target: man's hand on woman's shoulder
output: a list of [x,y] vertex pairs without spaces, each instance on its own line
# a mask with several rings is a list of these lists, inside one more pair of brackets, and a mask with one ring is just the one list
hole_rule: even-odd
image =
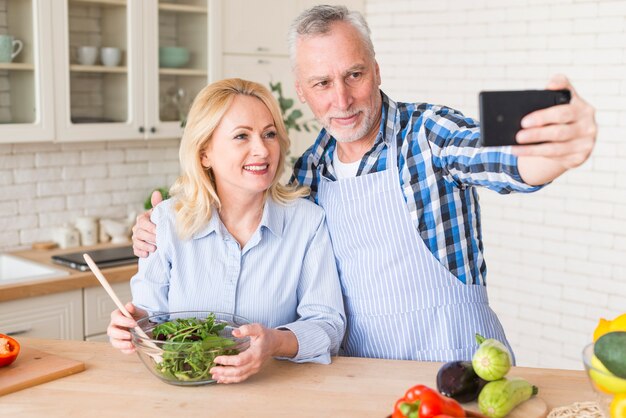
[[[156,250],[156,245],[153,244],[156,242],[156,225],[152,223],[150,217],[153,209],[151,209],[137,216],[135,225],[133,226],[132,231],[133,252],[138,257],[144,258]],[[151,201],[153,208],[163,201],[163,199],[159,191],[155,190],[152,194]]]

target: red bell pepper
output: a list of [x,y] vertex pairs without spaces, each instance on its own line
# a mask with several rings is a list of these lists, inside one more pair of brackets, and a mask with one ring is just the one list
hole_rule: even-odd
[[395,404],[392,418],[434,418],[437,416],[446,416],[457,418],[466,416],[465,412],[460,404],[453,399],[445,397],[438,392],[424,385],[416,385],[408,390],[403,398],[400,398]]
[[15,360],[20,350],[20,346],[18,342],[14,339],[4,334],[0,334],[0,367],[8,366],[10,364]]

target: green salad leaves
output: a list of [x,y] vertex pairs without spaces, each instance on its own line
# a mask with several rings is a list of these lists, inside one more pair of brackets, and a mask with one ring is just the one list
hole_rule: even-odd
[[230,339],[220,336],[219,332],[226,328],[226,323],[217,321],[214,314],[209,314],[206,319],[189,318],[185,319],[180,318],[157,325],[152,331],[153,339],[164,341],[163,345],[162,362],[155,365],[157,371],[167,378],[182,381],[194,381],[210,379],[209,371],[215,364],[214,359],[221,355],[234,355],[239,353],[236,347],[237,343]]

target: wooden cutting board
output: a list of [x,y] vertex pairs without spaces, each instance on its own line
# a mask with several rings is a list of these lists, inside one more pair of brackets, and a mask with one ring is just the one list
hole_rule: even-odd
[[10,365],[0,369],[0,396],[6,394],[76,373],[85,370],[85,363],[65,358],[22,345],[21,346],[20,353],[15,361]]
[[[535,396],[519,405],[506,416],[508,418],[545,418],[548,414],[548,407],[545,401],[539,397]],[[480,410],[476,401],[471,403],[462,404],[463,408],[469,411],[476,412],[480,414]],[[483,415],[475,415],[479,417]]]

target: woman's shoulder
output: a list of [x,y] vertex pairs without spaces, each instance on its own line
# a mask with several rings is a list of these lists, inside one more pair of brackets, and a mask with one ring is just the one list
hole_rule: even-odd
[[293,222],[295,221],[299,223],[310,223],[319,224],[324,219],[325,215],[324,210],[319,206],[306,198],[298,198],[283,205],[285,216],[289,221]]
[[153,208],[151,219],[154,223],[171,224],[175,223],[175,216],[174,199],[170,198],[163,201]]

